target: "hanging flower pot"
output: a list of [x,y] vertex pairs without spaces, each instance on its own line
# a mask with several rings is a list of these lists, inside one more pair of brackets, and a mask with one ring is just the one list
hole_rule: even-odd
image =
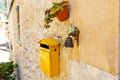
[[55,14],[55,15],[58,19],[60,21],[64,21],[68,19],[69,17],[68,5],[68,1],[65,1],[60,4],[62,4],[66,3],[66,5],[64,6],[62,11],[57,11]]
[[52,7],[48,9],[46,9],[45,14],[44,22],[45,22],[44,26],[45,28],[49,28],[50,27],[50,23],[53,21],[54,17],[57,17],[59,21],[64,21],[68,19],[69,17],[68,5],[68,1],[65,1],[61,2],[54,2]]

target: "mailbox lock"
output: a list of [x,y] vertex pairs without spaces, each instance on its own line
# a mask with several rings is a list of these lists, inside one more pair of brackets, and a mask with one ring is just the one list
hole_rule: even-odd
[[53,50],[56,51],[56,48]]

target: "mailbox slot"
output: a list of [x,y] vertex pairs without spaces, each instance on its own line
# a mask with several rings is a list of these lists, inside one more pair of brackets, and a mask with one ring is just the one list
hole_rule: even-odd
[[49,49],[49,46],[45,44],[40,44],[40,47],[47,49]]

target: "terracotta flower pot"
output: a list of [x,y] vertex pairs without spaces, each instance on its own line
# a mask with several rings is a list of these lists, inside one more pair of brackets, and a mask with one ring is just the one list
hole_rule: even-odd
[[68,19],[69,17],[68,5],[66,5],[65,7],[64,5],[64,9],[65,10],[56,12],[56,14],[55,14],[59,21],[64,21]]

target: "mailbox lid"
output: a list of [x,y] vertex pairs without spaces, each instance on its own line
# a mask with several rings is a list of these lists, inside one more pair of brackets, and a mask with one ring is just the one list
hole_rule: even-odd
[[52,46],[58,46],[59,45],[58,41],[54,40],[56,39],[48,38],[43,38],[45,39],[41,39],[38,43],[43,44],[45,44],[51,47]]

